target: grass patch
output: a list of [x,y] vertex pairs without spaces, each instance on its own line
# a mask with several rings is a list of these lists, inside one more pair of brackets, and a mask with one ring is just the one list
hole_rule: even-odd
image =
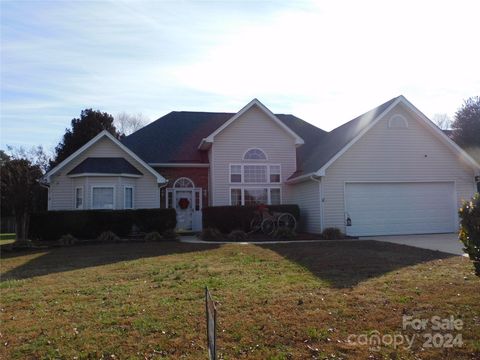
[[4,234],[0,234],[0,245],[4,245],[12,243],[15,241],[15,233],[2,233]]
[[347,344],[348,334],[393,334],[401,331],[402,316],[406,314],[422,319],[453,315],[465,322],[462,331],[464,347],[448,349],[422,349],[418,342],[410,352],[399,348],[395,356],[399,359],[436,359],[440,358],[471,359],[480,356],[478,317],[480,310],[480,280],[474,276],[469,259],[393,244],[363,241],[352,242],[300,244],[224,245],[187,244],[174,242],[87,245],[38,251],[3,253],[1,261],[0,301],[2,332],[0,358],[11,359],[38,358],[188,358],[199,359],[206,358],[204,287],[208,285],[217,303],[218,313],[218,351],[223,359],[299,359],[328,357],[362,359],[381,355],[387,358],[393,353],[391,347],[374,354],[365,346]]

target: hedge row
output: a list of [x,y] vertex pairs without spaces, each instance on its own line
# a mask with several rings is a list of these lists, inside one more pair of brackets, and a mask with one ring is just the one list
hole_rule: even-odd
[[176,224],[176,213],[174,209],[139,209],[137,210],[92,210],[70,211],[51,211],[40,213],[32,214],[30,221],[29,232],[29,238],[36,240],[57,240],[63,235],[70,234],[79,239],[96,239],[103,231],[111,231],[120,237],[124,237],[131,233],[133,224],[142,232],[149,232],[156,231],[162,234],[165,230],[175,228]]
[[[215,228],[219,230],[223,233],[229,233],[234,230],[242,230],[246,232],[250,231],[250,224],[255,212],[257,209],[254,207],[240,206],[216,206],[212,207],[206,207],[202,209],[203,217],[203,228]],[[300,217],[300,210],[298,205],[271,205],[267,207],[271,212],[290,213],[299,221]]]

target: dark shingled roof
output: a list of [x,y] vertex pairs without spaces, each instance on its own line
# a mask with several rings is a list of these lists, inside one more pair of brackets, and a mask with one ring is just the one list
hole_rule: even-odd
[[142,175],[142,173],[126,160],[123,158],[98,158],[88,157],[68,173],[68,175],[87,173],[119,174],[125,174]]
[[[209,135],[236,114],[233,113],[197,112],[174,111],[153,122],[122,140],[122,143],[148,163],[208,163],[207,152],[197,150],[201,140]],[[307,153],[326,132],[292,115],[276,114],[277,118],[285,124],[305,141],[305,144],[298,149],[299,156]]]
[[[208,163],[207,152],[198,150],[201,140],[209,135],[236,114],[235,113],[227,113],[175,111],[162,117],[123,139],[122,143],[148,163]],[[359,133],[392,104],[398,98],[394,98],[381,105],[327,133],[323,130],[293,115],[281,114],[276,114],[277,118],[304,140],[305,144],[297,148],[297,172],[293,174],[291,178],[317,171],[324,165]]]

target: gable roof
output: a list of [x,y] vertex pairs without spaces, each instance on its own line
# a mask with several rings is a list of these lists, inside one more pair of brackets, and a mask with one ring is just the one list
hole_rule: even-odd
[[403,96],[401,95],[388,101],[329,132],[302,162],[298,169],[288,180],[291,182],[304,178],[312,176],[323,176],[328,167],[357,141],[387,113],[399,103],[406,105],[410,110],[414,112],[441,141],[448,146],[472,167],[478,171],[480,170],[480,165],[453,141],[412,104]]
[[51,177],[73,160],[99,141],[101,139],[105,137],[112,141],[112,142],[138,162],[149,172],[156,178],[158,183],[165,183],[168,181],[152,168],[134,152],[124,145],[107,131],[103,130],[93,138],[73,153],[44,175],[43,179],[49,184]]
[[367,128],[376,118],[392,106],[399,97],[396,97],[359,116],[327,133],[325,137],[323,137],[321,142],[318,142],[315,146],[303,160],[298,169],[290,178],[295,178],[304,175],[311,175],[320,169],[338,153],[363,130]]
[[84,160],[78,165],[70,171],[67,175],[75,175],[88,173],[89,174],[122,174],[139,175],[143,175],[142,173],[124,158],[116,157],[89,157]]
[[[183,111],[173,111],[121,140],[123,144],[137,154],[145,161],[152,165],[165,164],[179,164],[183,163],[192,164],[208,164],[208,156],[206,152],[199,150],[198,146],[202,140],[210,135],[232,118],[236,113],[201,112]],[[305,144],[297,149],[297,153],[301,156],[308,153],[320,138],[328,133],[290,114],[275,114],[276,118],[284,125],[297,134],[304,140]]]
[[254,107],[258,108],[262,111],[274,122],[278,125],[288,134],[293,138],[297,147],[304,144],[304,140],[290,128],[282,122],[265,106],[256,98],[251,101],[232,117],[213,132],[203,139],[199,145],[198,148],[203,150],[207,149],[214,141],[215,136],[222,132],[225,129],[244,114],[249,110]]

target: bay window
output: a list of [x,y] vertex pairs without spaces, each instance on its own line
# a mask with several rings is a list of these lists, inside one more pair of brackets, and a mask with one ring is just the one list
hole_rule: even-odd
[[83,209],[83,187],[76,187],[75,190],[75,209]]
[[124,208],[127,209],[133,209],[133,187],[131,186],[126,186],[124,190]]
[[96,186],[92,188],[92,209],[114,209],[114,186]]

